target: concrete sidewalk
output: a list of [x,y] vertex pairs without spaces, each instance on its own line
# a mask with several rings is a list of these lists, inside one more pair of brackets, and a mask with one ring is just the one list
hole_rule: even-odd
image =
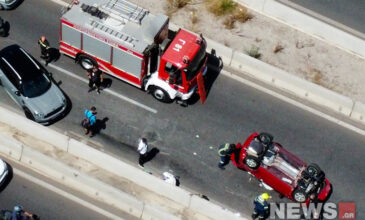
[[36,171],[92,198],[123,211],[125,215],[120,217],[127,219],[150,219],[167,220],[184,219],[195,220],[223,219],[242,220],[246,219],[210,201],[205,200],[197,193],[188,191],[182,188],[171,185],[163,181],[160,177],[152,175],[142,170],[117,159],[112,156],[97,150],[79,141],[77,137],[70,137],[28,120],[7,110],[0,108],[0,152],[7,160],[12,159]]

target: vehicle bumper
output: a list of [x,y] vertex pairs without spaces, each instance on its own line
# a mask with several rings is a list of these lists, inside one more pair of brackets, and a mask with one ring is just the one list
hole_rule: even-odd
[[182,92],[177,93],[177,97],[181,98],[180,99],[185,101],[186,100],[190,99],[191,97],[194,93],[195,91],[196,93],[197,87],[198,86],[194,86],[188,93],[180,93]]
[[41,124],[42,124],[46,125],[50,123],[54,120],[55,120],[63,115],[64,115],[65,112],[67,107],[67,104],[65,104],[60,110],[49,116],[45,118],[36,118],[36,120],[35,121]]
[[6,10],[11,9],[15,7],[16,7],[16,6],[19,1],[20,0],[14,0],[9,3],[7,3],[3,2],[5,3],[0,3],[4,8],[4,9],[8,9]]

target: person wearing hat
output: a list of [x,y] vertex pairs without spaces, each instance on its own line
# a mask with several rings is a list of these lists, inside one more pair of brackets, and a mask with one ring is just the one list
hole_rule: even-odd
[[262,194],[256,197],[254,201],[254,205],[255,205],[253,214],[252,215],[252,219],[254,220],[258,217],[259,220],[265,220],[269,215],[270,214],[269,205],[267,201],[267,200],[272,197],[267,193],[262,193]]

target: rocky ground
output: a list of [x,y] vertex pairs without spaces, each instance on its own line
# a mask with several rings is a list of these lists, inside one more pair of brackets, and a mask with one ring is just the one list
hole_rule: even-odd
[[290,73],[359,101],[365,103],[365,76],[364,72],[365,66],[365,60],[357,56],[340,49],[321,40],[308,35],[256,12],[248,11],[252,15],[251,19],[243,23],[236,22],[231,30],[224,23],[226,16],[217,17],[208,11],[203,0],[194,0],[189,4],[172,12],[169,8],[168,0],[129,0],[149,10],[153,14],[161,13],[169,15],[171,22],[197,33],[202,33],[206,37],[214,40],[236,50],[246,53],[254,48],[258,48],[258,52],[262,55],[258,58],[265,62],[278,67]]

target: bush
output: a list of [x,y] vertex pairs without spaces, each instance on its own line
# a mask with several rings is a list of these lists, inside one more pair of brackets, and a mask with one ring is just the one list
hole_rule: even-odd
[[234,21],[237,21],[242,23],[252,18],[252,15],[248,12],[247,8],[243,7],[244,6],[241,6],[237,7],[235,11],[234,11],[232,16]]
[[234,12],[234,11],[237,7],[237,3],[236,3],[232,0],[208,0],[207,2],[206,0],[207,7],[210,12],[218,16],[226,15],[226,14]]
[[253,45],[249,51],[247,51],[247,53],[248,55],[257,59],[260,58],[261,54],[259,51],[259,47],[254,46]]
[[175,8],[179,9],[184,7],[191,1],[189,0],[168,0],[168,3],[174,8]]

